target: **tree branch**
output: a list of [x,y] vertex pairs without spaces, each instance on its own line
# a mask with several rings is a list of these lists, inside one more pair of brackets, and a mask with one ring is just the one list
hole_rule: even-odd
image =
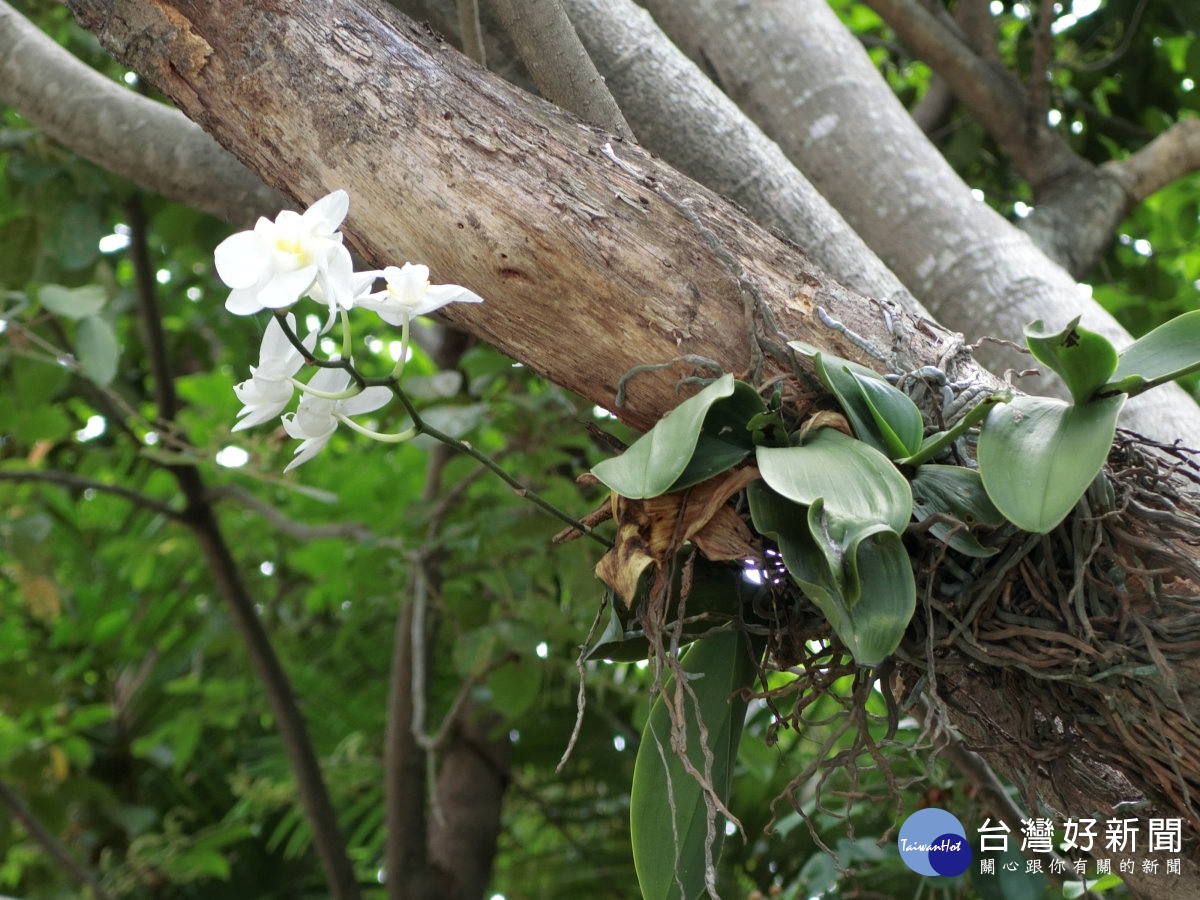
[[[957,96],[1001,146],[1030,184],[1036,196],[1049,189],[1057,182],[1088,166],[1047,123],[1043,114],[1039,114],[1038,103],[1045,103],[1045,69],[1049,56],[1035,59],[1031,92],[1027,94],[1015,77],[997,62],[983,59],[955,32],[916,0],[865,0],[913,51],[949,83]],[[1045,18],[1044,9],[1038,20]]]
[[0,781],[0,804],[7,808],[11,816],[22,824],[27,832],[46,852],[53,861],[64,869],[71,878],[95,900],[114,900],[112,895],[108,893],[92,871],[78,861],[66,846],[43,824],[18,795],[6,784]]
[[633,134],[619,107],[581,42],[559,0],[491,0],[504,27],[516,45],[520,55],[543,96],[584,119],[625,139],[633,139]]
[[[704,59],[742,108],[776,142],[936,318],[974,338],[1016,336],[1034,318],[1062,324],[1082,313],[1084,325],[1124,347],[1131,339],[1099,305],[1082,297],[1077,282],[1040,252],[1031,239],[977,200],[900,104],[867,55],[826,3],[815,0],[755,4],[753,17],[734,0],[695,0],[687,4],[650,0],[646,3],[670,37],[693,59]],[[1148,392],[1126,406],[1125,414],[1151,431],[1200,440],[1200,409],[1181,391]],[[1027,361],[1008,348],[981,347],[980,359],[996,371],[1025,369]],[[1022,390],[1050,393],[1062,389],[1051,378],[1021,380]]]
[[1132,206],[1181,177],[1200,169],[1200,119],[1190,119],[1177,122],[1144,147],[1126,159],[1108,162],[1101,166],[1101,171],[1115,178],[1130,196]]
[[264,211],[282,209],[287,203],[181,113],[141,96],[108,79],[73,57],[5,2],[0,0],[0,101],[7,103],[47,135],[93,162],[156,193],[234,223],[249,224]]
[[82,491],[92,491],[111,494],[125,499],[138,506],[174,521],[182,521],[183,513],[167,504],[128,488],[118,485],[105,483],[64,471],[35,469],[25,470],[2,469],[0,473],[0,481],[23,482],[38,482],[61,485]]
[[869,296],[895,298],[916,316],[927,314],[908,290],[776,145],[711,80],[671,42],[645,10],[628,0],[563,0],[587,48],[630,121],[641,144],[693,178],[745,208],[761,225],[775,229],[802,247],[812,260],[843,284]]

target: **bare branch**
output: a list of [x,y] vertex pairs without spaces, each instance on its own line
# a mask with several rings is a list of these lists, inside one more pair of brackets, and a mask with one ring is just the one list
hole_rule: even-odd
[[37,469],[21,470],[5,469],[0,471],[0,481],[20,482],[40,482],[68,487],[76,490],[110,494],[119,497],[147,510],[175,521],[182,521],[183,513],[167,504],[124,486],[102,482],[64,471]]
[[543,97],[624,139],[633,139],[633,134],[619,107],[581,42],[559,0],[491,0],[504,27],[511,37]]
[[149,190],[234,223],[251,223],[260,214],[285,207],[285,201],[181,113],[141,96],[108,79],[76,59],[5,2],[0,0],[0,101],[8,104],[50,137],[102,167]]
[[106,891],[94,873],[75,858],[68,848],[43,824],[18,795],[6,784],[0,782],[0,802],[14,819],[20,822],[30,836],[44,849],[51,859],[65,870],[71,878],[95,900],[113,900],[113,896]]
[[1150,143],[1126,159],[1106,163],[1101,166],[1102,171],[1116,178],[1128,193],[1133,203],[1138,203],[1175,180],[1200,169],[1200,119],[1189,119],[1177,122]]

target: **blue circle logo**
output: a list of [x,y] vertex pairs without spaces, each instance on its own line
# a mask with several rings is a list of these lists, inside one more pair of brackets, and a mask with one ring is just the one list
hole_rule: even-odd
[[928,808],[916,812],[905,821],[899,832],[898,845],[902,859],[909,868],[920,874],[931,876],[956,876],[966,871],[971,865],[973,854],[963,826],[953,814],[940,809]]

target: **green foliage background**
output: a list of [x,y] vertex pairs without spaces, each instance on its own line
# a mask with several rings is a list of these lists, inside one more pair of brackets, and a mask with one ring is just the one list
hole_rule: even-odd
[[[304,706],[363,883],[378,883],[383,841],[382,775],[384,707],[395,622],[413,553],[431,550],[428,529],[436,501],[423,501],[429,447],[377,445],[344,433],[300,471],[281,478],[291,443],[269,427],[231,436],[237,404],[230,385],[247,377],[263,323],[226,316],[210,254],[230,229],[192,210],[146,195],[51,142],[10,109],[0,109],[0,307],[9,323],[0,334],[0,474],[52,469],[171,505],[179,502],[167,466],[180,455],[200,465],[210,488],[222,493],[221,524]],[[88,486],[0,480],[0,778],[116,895],[130,898],[321,897],[321,879],[279,740],[248,661],[186,530],[126,497]],[[645,670],[626,664],[590,663],[587,716],[570,764],[555,772],[575,717],[575,656],[600,602],[592,547],[549,545],[557,525],[462,458],[449,462],[443,483],[464,486],[434,538],[446,574],[431,688],[431,730],[470,677],[472,699],[497,713],[512,742],[511,772],[493,890],[508,897],[630,897],[637,893],[627,826],[633,756],[649,707]],[[902,808],[797,793],[816,830],[775,798],[832,733],[830,724],[764,742],[771,715],[752,705],[738,761],[732,806],[749,838],[727,840],[721,875],[730,897],[773,888],[783,897],[916,894],[919,878],[900,863],[894,842],[876,843],[933,788],[966,823],[980,821],[952,772],[901,751],[895,763],[899,776],[927,776]],[[1058,35],[1052,101],[1075,145],[1095,163],[1125,155],[1200,105],[1200,25],[1190,4],[1114,0]],[[599,499],[572,479],[604,456],[583,429],[595,411],[486,347],[475,346],[461,359],[462,387],[425,406],[563,508],[583,512]],[[1195,306],[1200,273],[1200,176],[1191,175],[1153,197],[1132,215],[1092,281],[1096,296],[1137,334]],[[133,203],[140,206],[182,408],[174,441],[156,434],[146,350],[133,310],[134,273],[127,248],[100,252],[101,238],[129,232]],[[1006,216],[1032,198],[983,132],[958,110],[936,137],[957,170]],[[0,813],[0,892],[26,897],[74,898],[78,891],[18,822]],[[930,80],[865,6],[837,3],[904,99],[915,102]],[[117,338],[119,357],[87,349],[89,325],[48,311],[38,298],[45,285],[99,286],[106,301],[98,316]],[[118,79],[126,77],[56,3],[18,5],[69,50]],[[1005,62],[1024,72],[1031,39],[1027,7],[1005,3],[999,14]],[[285,535],[262,514],[262,503],[301,527],[360,524],[356,539]],[[102,385],[69,362],[112,363],[112,378]],[[233,445],[249,453],[243,465],[220,465],[217,456]],[[409,372],[432,377],[433,365],[419,352]],[[975,891],[964,877],[947,889],[961,896]],[[837,853],[841,872],[815,837]]]

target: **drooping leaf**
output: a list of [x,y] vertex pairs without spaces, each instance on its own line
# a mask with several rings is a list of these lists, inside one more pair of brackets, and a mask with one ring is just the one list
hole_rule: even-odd
[[1118,416],[1125,398],[1120,395],[1076,406],[1053,398],[1022,396],[992,409],[984,423],[978,443],[978,459],[983,485],[994,504],[1005,517],[1025,531],[1046,533],[1060,523],[1076,504],[1103,465],[1113,441]]
[[910,559],[899,534],[880,526],[861,530],[849,546],[847,554],[850,588],[858,591],[858,602],[850,608],[845,627],[837,632],[858,665],[878,665],[896,650],[915,611],[916,587]]
[[674,409],[630,446],[621,456],[602,461],[592,469],[594,475],[617,494],[633,499],[645,499],[698,483],[735,465],[747,456],[753,444],[745,425],[750,417],[763,410],[763,404],[753,389],[726,374]]
[[935,523],[930,528],[931,534],[939,540],[949,539],[950,547],[971,557],[987,557],[997,552],[997,548],[984,547],[969,531],[979,525],[995,527],[1003,524],[1004,518],[987,494],[978,471],[959,466],[928,464],[919,466],[911,482],[914,504],[914,515],[920,523],[940,513],[954,520]]
[[894,651],[902,637],[915,609],[915,580],[900,536],[882,523],[856,523],[839,534],[830,528],[819,501],[807,510],[769,489],[764,482],[751,483],[746,493],[756,529],[775,540],[789,574],[824,615],[837,635],[859,665],[877,665]]
[[1060,331],[1050,334],[1040,319],[1025,327],[1026,341],[1032,355],[1062,377],[1076,404],[1086,403],[1096,390],[1107,381],[1117,367],[1117,351],[1107,339],[1078,325],[1078,316]]
[[880,522],[901,533],[911,518],[912,496],[908,481],[882,453],[834,429],[822,428],[810,436],[806,443],[798,447],[779,448],[757,447],[757,460],[762,477],[772,489],[788,499],[806,506],[823,497],[826,509],[831,516],[843,522]]
[[828,544],[836,544],[839,558],[831,560],[831,548],[820,546],[809,524],[813,517],[821,517],[821,502],[807,509],[770,490],[764,482],[754,482],[747,487],[747,496],[752,520],[757,531],[775,542],[789,573],[832,623],[841,613],[839,608],[843,567],[840,555],[840,544],[829,540]]
[[75,348],[80,364],[88,378],[102,387],[111,383],[116,374],[120,350],[116,336],[110,324],[104,319],[98,316],[89,316],[79,320],[76,327]]
[[[661,696],[654,703],[638,749],[630,798],[630,816],[634,863],[643,898],[647,900],[690,899],[701,896],[705,883],[705,850],[708,843],[707,810],[703,789],[672,748],[670,713]],[[699,722],[703,722],[711,755],[711,787],[723,805],[728,801],[733,770],[746,712],[746,702],[736,692],[752,683],[756,669],[744,636],[736,632],[723,632],[692,644],[680,662],[695,700],[687,696],[680,705],[686,725],[686,755],[697,772],[706,773]],[[718,815],[711,851],[715,863],[725,831]],[[672,679],[664,687],[670,697],[678,687]]]
[[1119,354],[1116,369],[1108,383],[1101,386],[1101,392],[1120,391],[1132,396],[1200,369],[1200,310],[1194,310],[1172,319],[1140,338]]

